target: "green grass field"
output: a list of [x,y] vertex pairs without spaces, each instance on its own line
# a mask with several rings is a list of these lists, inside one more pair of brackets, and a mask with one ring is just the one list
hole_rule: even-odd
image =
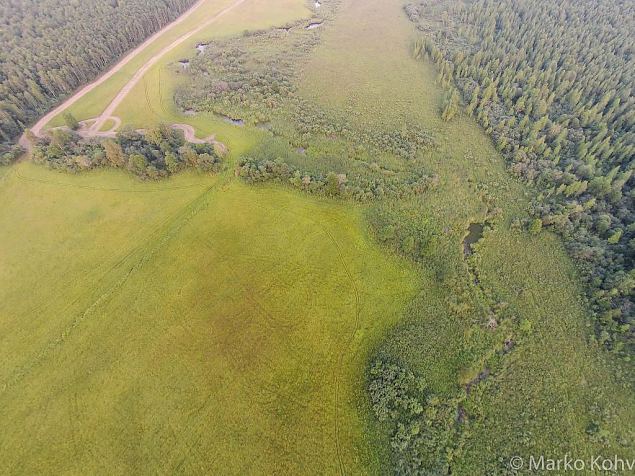
[[182,176],[163,184],[142,184],[121,173],[106,171],[80,176],[68,176],[21,163],[0,186],[0,196],[5,206],[0,216],[2,252],[0,313],[2,366],[0,394],[4,419],[1,446],[3,473],[81,472],[113,474],[194,472],[229,473],[336,473],[339,464],[356,473],[376,465],[366,429],[362,377],[369,350],[399,315],[418,283],[411,265],[386,256],[365,235],[361,209],[323,200],[310,199],[274,187],[250,188],[229,177]]
[[[368,364],[375,355],[399,362],[423,375],[439,398],[458,398],[471,420],[459,430],[451,474],[502,474],[511,455],[631,455],[635,418],[630,391],[617,363],[588,341],[587,319],[578,276],[559,239],[546,231],[536,236],[510,226],[515,218],[525,218],[532,191],[511,177],[488,137],[471,119],[460,116],[448,123],[440,121],[441,90],[433,66],[411,58],[410,46],[416,35],[396,0],[342,0],[334,21],[325,26],[322,41],[299,74],[299,94],[329,110],[345,113],[360,126],[398,128],[409,122],[433,131],[439,147],[426,151],[414,164],[440,176],[440,186],[411,201],[389,204],[433,234],[434,250],[419,265],[376,243],[367,219],[377,206],[309,197],[279,185],[249,186],[233,176],[234,160],[267,136],[263,130],[235,127],[208,115],[182,116],[171,99],[180,79],[173,61],[195,54],[194,43],[310,16],[303,0],[248,0],[250,7],[236,10],[153,67],[116,113],[127,124],[142,128],[161,121],[193,124],[201,138],[213,133],[230,147],[229,167],[217,177],[185,172],[162,182],[144,183],[119,171],[101,170],[75,176],[24,163],[0,170],[0,404],[4,423],[0,435],[0,474],[78,473],[297,474],[389,474],[391,466],[388,430],[374,421],[366,393]],[[80,120],[97,115],[144,60],[140,58],[70,109]],[[489,331],[477,304],[483,298],[471,283],[470,268],[477,269],[481,287],[493,299],[505,303],[506,323]],[[471,222],[481,222],[496,208],[501,211],[467,263],[461,243]],[[591,439],[585,430],[592,420],[608,431],[603,439]],[[465,384],[487,367],[492,373],[466,395]],[[228,1],[208,0],[205,12],[219,11]],[[450,311],[459,298],[467,303],[462,317]],[[500,356],[504,340],[514,340],[513,352]],[[168,34],[153,49],[175,38]]]

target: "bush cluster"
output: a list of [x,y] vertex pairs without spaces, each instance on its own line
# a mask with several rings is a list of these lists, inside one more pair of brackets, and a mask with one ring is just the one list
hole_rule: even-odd
[[274,160],[245,156],[240,159],[237,174],[249,183],[253,183],[271,181],[288,184],[298,189],[317,194],[349,198],[363,202],[385,198],[404,198],[419,195],[437,184],[437,178],[424,175],[412,175],[409,179],[395,178],[390,178],[382,176],[367,176],[360,174],[348,174],[331,171],[325,174],[305,172],[281,159]]
[[182,132],[166,126],[161,126],[147,130],[143,133],[125,128],[114,139],[96,140],[86,140],[74,132],[63,129],[53,131],[51,138],[38,141],[33,151],[33,159],[50,167],[74,172],[107,166],[126,169],[142,179],[157,179],[171,175],[185,168],[193,168],[207,172],[218,172],[221,167],[221,160],[211,144],[194,144],[186,141]]
[[0,166],[4,165],[8,165],[14,162],[24,153],[24,149],[18,145],[14,145],[0,144]]
[[227,117],[243,119],[251,124],[267,124],[276,120],[291,126],[292,130],[275,131],[304,144],[308,144],[315,138],[343,139],[356,144],[361,144],[375,154],[388,153],[404,159],[415,159],[418,153],[435,145],[431,133],[416,124],[405,124],[402,129],[389,130],[357,124],[349,116],[325,110],[312,102],[302,99],[297,93],[294,77],[308,53],[318,44],[319,36],[317,32],[305,30],[301,25],[291,25],[289,33],[281,33],[276,29],[258,32],[251,35],[210,43],[203,53],[193,58],[186,74],[189,79],[177,90],[176,101],[184,110],[213,112]]
[[427,387],[425,380],[403,366],[378,359],[372,365],[369,371],[369,380],[368,389],[373,411],[378,419],[389,427],[391,438],[390,444],[393,452],[395,474],[448,474],[451,443],[454,433],[456,410],[454,402],[436,397]]

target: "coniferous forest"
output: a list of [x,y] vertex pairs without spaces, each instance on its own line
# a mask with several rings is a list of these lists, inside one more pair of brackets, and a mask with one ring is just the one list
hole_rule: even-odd
[[54,0],[8,0],[0,4],[0,111],[0,144],[15,140],[29,124],[81,85],[91,81],[108,67],[116,59],[162,27],[180,16],[195,1],[191,0],[74,0],[62,3]]
[[537,224],[556,230],[564,237],[569,253],[578,265],[588,285],[588,294],[596,321],[596,335],[600,342],[620,354],[633,346],[635,338],[633,291],[635,287],[635,240],[633,170],[635,163],[635,6],[634,2],[597,0],[581,2],[570,0],[555,2],[545,0],[496,2],[487,0],[464,2],[430,0],[406,5],[405,12],[422,33],[422,39],[415,44],[415,56],[429,56],[439,67],[439,81],[449,90],[443,112],[444,119],[450,120],[457,112],[461,95],[466,114],[473,115],[491,136],[508,161],[512,171],[538,189],[532,206]]

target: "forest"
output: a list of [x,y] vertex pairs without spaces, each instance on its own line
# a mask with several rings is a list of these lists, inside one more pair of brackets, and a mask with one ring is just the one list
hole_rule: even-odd
[[[191,0],[98,0],[59,2],[55,0],[9,0],[0,4],[0,119],[0,144],[14,141],[30,123],[80,86],[93,80],[119,57],[158,30],[181,15],[195,1]],[[5,143],[0,150],[0,155],[7,151],[8,147]]]
[[608,348],[628,359],[635,347],[635,269],[635,209],[632,173],[635,165],[635,97],[632,90],[635,73],[635,6],[634,2],[597,0],[580,2],[573,0],[554,2],[547,0],[496,2],[481,0],[467,3],[435,0],[405,5],[405,11],[423,35],[414,47],[414,55],[430,57],[438,67],[438,80],[448,91],[442,114],[445,120],[451,120],[463,105],[467,114],[475,117],[491,136],[507,160],[512,172],[537,188],[531,209],[541,225],[557,231],[564,237],[570,255],[578,265],[588,286],[588,295],[596,322],[596,338]]

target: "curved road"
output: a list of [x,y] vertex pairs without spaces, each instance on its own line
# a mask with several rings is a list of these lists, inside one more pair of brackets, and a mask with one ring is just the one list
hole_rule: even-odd
[[[38,137],[42,136],[44,126],[55,117],[94,89],[99,86],[119,71],[128,63],[137,56],[148,46],[169,30],[180,24],[193,14],[206,0],[198,0],[191,8],[178,18],[157,32],[128,54],[106,73],[93,82],[83,87],[61,104],[41,118],[30,129],[33,134]],[[123,87],[104,111],[95,120],[87,133],[96,135],[107,120],[112,117],[115,110],[149,69],[154,65],[166,54],[238,6],[247,0],[234,0],[232,3],[194,29],[184,34],[152,56]],[[24,133],[19,140],[19,144],[26,149],[30,149],[31,144]]]

